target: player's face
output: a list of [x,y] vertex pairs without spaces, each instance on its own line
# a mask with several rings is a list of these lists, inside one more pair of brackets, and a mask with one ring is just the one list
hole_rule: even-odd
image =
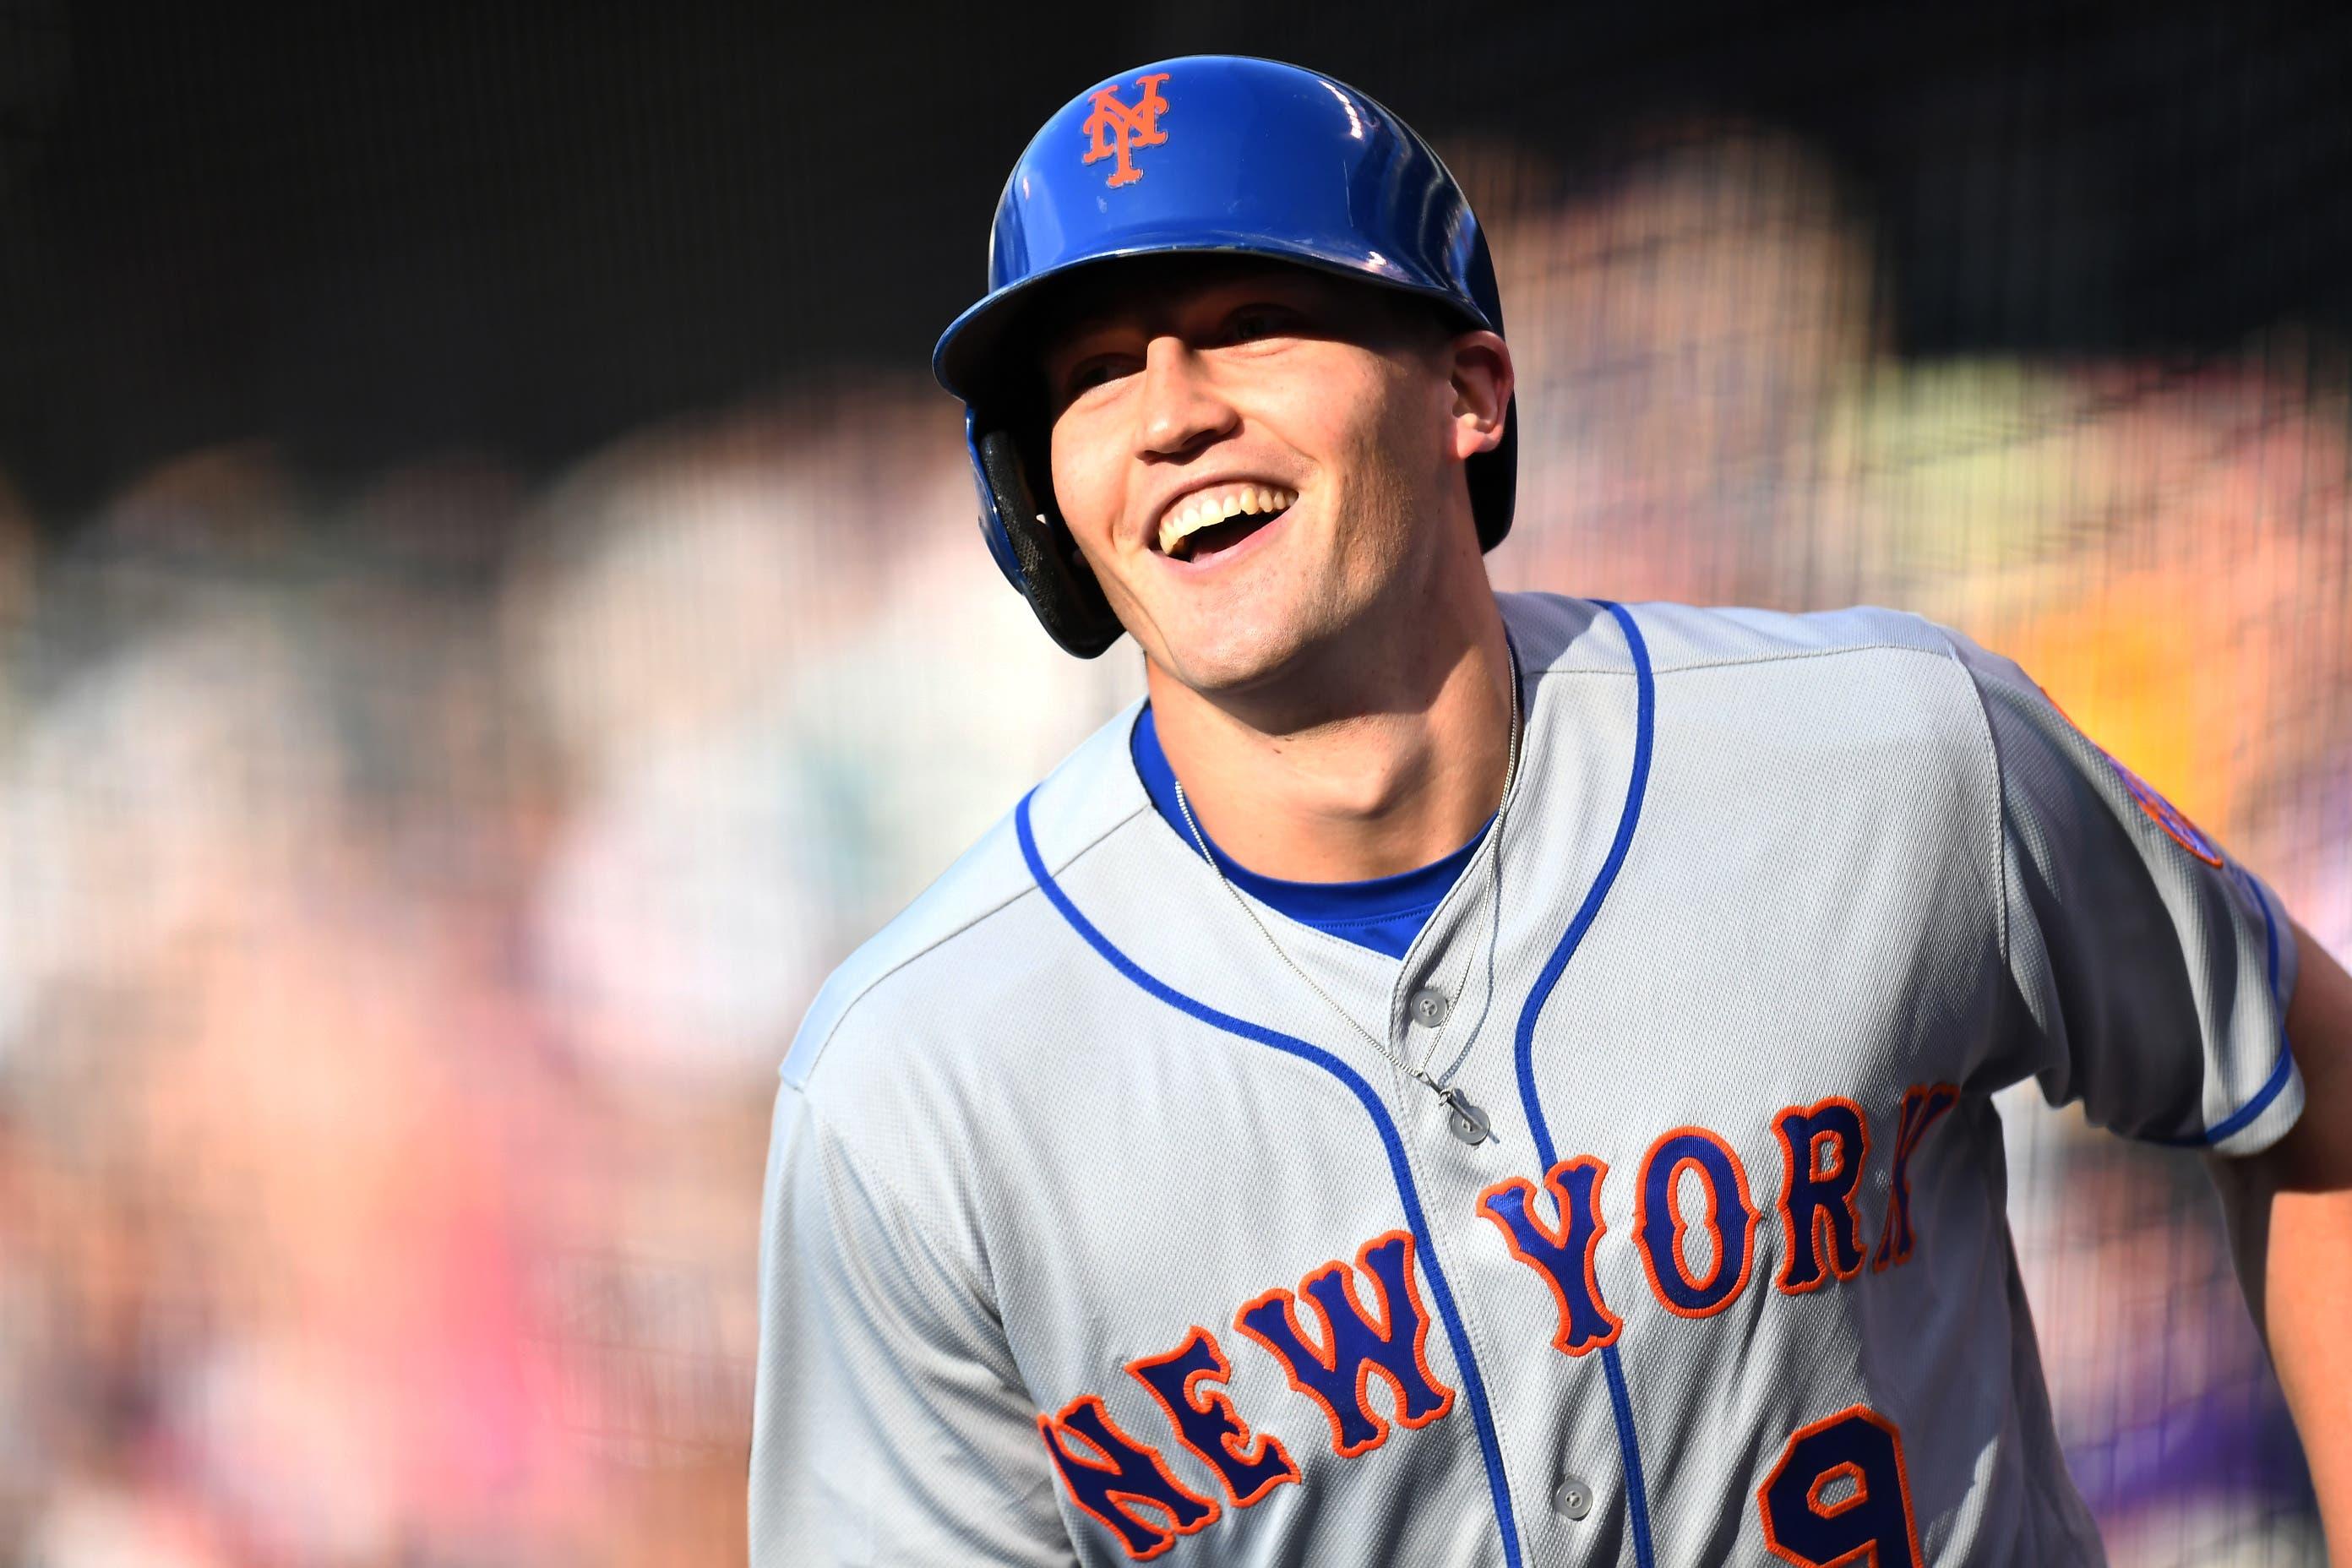
[[1409,615],[1433,598],[1433,574],[1475,572],[1483,585],[1462,460],[1498,441],[1509,380],[1508,353],[1492,333],[1451,334],[1432,317],[1378,289],[1290,267],[1199,266],[1142,274],[1140,287],[1061,336],[1046,357],[1054,488],[1062,513],[1118,617],[1159,668],[1194,690],[1244,689],[1276,678],[1305,653],[1331,647],[1385,609]]

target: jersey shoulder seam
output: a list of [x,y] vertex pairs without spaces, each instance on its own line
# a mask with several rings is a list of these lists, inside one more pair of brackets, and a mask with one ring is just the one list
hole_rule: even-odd
[[[1877,652],[1907,653],[1942,661],[1954,657],[1939,650],[1900,642],[1884,641],[1851,644],[1824,648],[1790,648],[1778,652],[1699,659],[1668,665],[1653,664],[1652,672],[1654,677]],[[1631,666],[1580,665],[1554,665],[1531,671],[1534,678],[1599,675],[1631,678],[1636,673]]]
[[1940,660],[1954,657],[1950,654],[1908,643],[1891,641],[1874,641],[1817,648],[1791,648],[1775,652],[1694,660],[1654,668],[1654,674],[1660,677],[1749,666],[1827,658],[1864,653],[1887,652],[1912,654]]
[[[881,1164],[868,1161],[860,1154],[853,1140],[842,1134],[803,1085],[786,1080],[782,1089],[796,1096],[819,1142],[818,1150],[828,1148],[862,1180],[890,1199],[889,1220],[905,1227],[920,1246],[942,1264],[953,1268],[956,1250],[943,1245],[921,1218],[920,1211]],[[994,1305],[997,1298],[984,1252],[980,1260],[980,1279],[964,1279],[963,1285],[980,1300]]]
[[[1933,634],[1942,647],[1929,647],[1908,642],[1877,640],[1822,648],[1797,648],[1653,667],[1654,677],[1877,652],[1914,654],[1953,667],[1968,688],[1976,719],[1977,741],[1992,784],[1991,858],[1996,897],[1996,940],[2004,967],[2009,966],[2011,940],[2006,856],[2001,852],[2001,761],[1982,691],[1945,627],[1925,616],[1911,617]],[[1632,676],[1633,669],[1594,666],[1554,666],[1537,671],[1537,676],[1601,674]]]
[[[808,1089],[834,1037],[869,995],[900,973],[1040,889],[1035,879],[1027,879],[1001,898],[954,926],[904,954],[866,980],[852,995],[844,1000],[810,1052],[808,1061],[796,1079],[787,1076],[785,1082],[807,1098]],[[1148,799],[1143,804],[1112,819],[1098,832],[1073,848],[1054,869],[1061,871],[1150,807]]]
[[1947,657],[1966,683],[1977,725],[1977,739],[1990,784],[1990,858],[1994,873],[1997,944],[2004,970],[2011,970],[2010,897],[2007,882],[2008,858],[2004,846],[2006,806],[2002,759],[1983,690],[1948,632],[1939,625],[1928,622],[1944,644]]

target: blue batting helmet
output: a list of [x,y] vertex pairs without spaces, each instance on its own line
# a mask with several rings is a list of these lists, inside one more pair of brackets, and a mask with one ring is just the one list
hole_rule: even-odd
[[[1044,452],[1041,430],[1022,428],[1024,398],[1011,391],[1007,345],[1057,282],[1120,258],[1171,254],[1228,254],[1291,262],[1426,298],[1468,327],[1503,331],[1500,300],[1486,241],[1458,184],[1428,144],[1382,105],[1348,85],[1301,68],[1249,58],[1197,55],[1145,66],[1083,92],[1049,118],[1016,163],[998,205],[991,238],[988,294],[949,325],[933,353],[934,375],[967,405],[967,437],[979,492],[982,531],[996,562],[1062,647],[1086,658],[1102,652],[1121,630],[1051,503],[1050,487],[1029,479]],[[1516,410],[1497,448],[1469,460],[1468,481],[1480,543],[1489,550],[1509,531],[1515,490]]]

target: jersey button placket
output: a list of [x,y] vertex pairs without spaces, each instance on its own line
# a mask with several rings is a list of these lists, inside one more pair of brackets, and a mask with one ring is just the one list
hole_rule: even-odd
[[[1480,1366],[1480,1380],[1487,1389],[1494,1440],[1502,1465],[1501,1486],[1512,1497],[1517,1537],[1506,1554],[1515,1552],[1517,1562],[1532,1564],[1526,1500],[1515,1480],[1514,1448],[1502,1410],[1493,1404],[1493,1384],[1484,1373],[1493,1358],[1475,1283],[1480,1272],[1464,1254],[1476,1240],[1450,1221],[1455,1210],[1446,1200],[1455,1184],[1430,1167],[1430,1157],[1433,1150],[1448,1145],[1406,1135],[1403,1151],[1415,1191],[1428,1218],[1430,1250],[1451,1283],[1468,1355]],[[1400,1066],[1393,1079],[1400,1131],[1412,1127],[1414,1114],[1430,1097]],[[1441,1167],[1450,1162],[1441,1156]]]
[[[1413,1080],[1412,1063],[1430,1074],[1444,1074],[1447,1047],[1441,1033],[1454,1016],[1457,998],[1434,983],[1424,969],[1423,982],[1403,996],[1402,1007],[1391,1015],[1400,1130],[1419,1126],[1422,1136],[1407,1135],[1405,1152],[1416,1186],[1431,1219],[1431,1244],[1451,1282],[1471,1353],[1483,1365],[1493,1357],[1476,1281],[1481,1274],[1464,1251],[1475,1252],[1480,1237],[1455,1223],[1467,1201],[1457,1190],[1462,1173],[1453,1155],[1439,1154],[1440,1149],[1457,1149],[1482,1164],[1498,1147],[1483,1128],[1473,1137],[1458,1125],[1463,1112],[1453,1108],[1444,1117],[1451,1138],[1428,1139],[1429,1096],[1425,1085]],[[1501,1409],[1491,1405],[1495,1439],[1502,1459],[1504,1487],[1515,1496],[1514,1512],[1521,1528],[1514,1543],[1522,1563],[1532,1563],[1529,1517],[1515,1477],[1514,1449]],[[1454,1167],[1453,1176],[1439,1173]]]

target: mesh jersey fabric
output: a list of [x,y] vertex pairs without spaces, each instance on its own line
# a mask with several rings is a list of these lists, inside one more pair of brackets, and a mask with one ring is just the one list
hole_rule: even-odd
[[[1282,916],[1394,959],[1402,959],[1433,911],[1479,848],[1487,828],[1484,824],[1467,843],[1440,859],[1402,873],[1374,879],[1332,882],[1302,882],[1265,876],[1235,862],[1202,828],[1201,838],[1234,886]],[[1129,747],[1139,779],[1162,821],[1189,845],[1192,837],[1175,793],[1175,774],[1158,739],[1153,711],[1147,701],[1135,718]]]
[[[2009,1237],[1997,1090],[2028,1077],[2119,1131],[2245,1154],[2274,1142],[2302,1108],[2281,1025],[2295,958],[2284,914],[2256,879],[2200,857],[2014,667],[1920,619],[1873,609],[1817,616],[1631,605],[1642,645],[1592,602],[1508,594],[1501,605],[1526,668],[1527,763],[1505,817],[1495,996],[1486,997],[1489,863],[1475,860],[1399,962],[1302,927],[1286,945],[1338,1004],[1412,1060],[1451,1061],[1499,1136],[1474,1148],[1448,1135],[1443,1107],[1324,1013],[1152,808],[1126,754],[1133,709],[1113,720],[825,985],[784,1061],[767,1173],[750,1520],[752,1564],[908,1563],[1677,1563],[1765,1559],[1759,1494],[1799,1430],[1862,1405],[1896,1431],[1923,1561],[1938,1564],[2100,1563],[2100,1543],[2063,1468]],[[1326,1344],[1308,1284],[1336,1267],[1364,1317],[1425,1331],[1420,1363],[1448,1407],[1408,1426],[1397,1385],[1373,1372],[1358,1390],[1381,1437],[1343,1456],[1337,1419],[1240,1321],[1249,1304],[1291,1300],[1310,1341]],[[1509,1177],[1541,1184],[1544,1143],[1600,1167],[1589,1285],[1622,1324],[1609,1347],[1563,1354],[1556,1295],[1479,1207]],[[1854,1229],[1887,1258],[1791,1291],[1783,1281],[1818,1242],[1782,1222],[1781,1112],[1846,1100],[1865,1126]],[[1705,1275],[1715,1246],[1741,1247],[1739,1286],[1701,1312],[1669,1304],[1641,1217],[1645,1155],[1705,1133],[1740,1177],[1713,1231],[1698,1192],[1666,1184],[1683,1273]],[[1197,1384],[1297,1471],[1244,1501],[1135,1371],[1199,1331],[1229,1374]],[[1096,1412],[1138,1463],[1210,1510],[1082,1504],[1067,1468],[1118,1459],[1074,1435]],[[1389,1300],[1360,1260],[1403,1236],[1413,1289]],[[1941,1085],[1949,1102],[1905,1151],[1905,1104]],[[1432,984],[1456,998],[1444,1026],[1415,1025],[1406,1000]],[[1524,1005],[1581,914],[1580,936],[1538,1007]],[[1591,1490],[1582,1518],[1554,1507],[1567,1477]]]

